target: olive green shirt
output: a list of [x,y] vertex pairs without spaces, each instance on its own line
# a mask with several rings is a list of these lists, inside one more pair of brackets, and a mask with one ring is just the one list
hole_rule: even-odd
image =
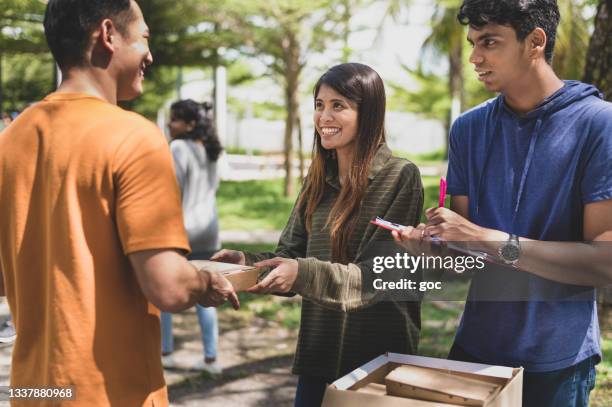
[[294,207],[274,253],[245,253],[248,264],[274,257],[296,258],[298,262],[298,275],[292,290],[303,296],[301,323],[293,370],[294,374],[315,376],[333,380],[386,352],[415,353],[418,345],[420,326],[420,303],[416,301],[376,301],[375,295],[368,295],[364,289],[365,275],[372,275],[372,248],[381,242],[393,240],[390,232],[368,222],[377,216],[396,223],[414,226],[418,224],[423,205],[423,189],[418,168],[407,160],[393,157],[388,147],[383,143],[374,157],[369,174],[369,184],[361,204],[358,221],[349,242],[349,257],[354,260],[348,265],[331,262],[330,232],[325,226],[332,207],[340,192],[340,186],[335,163],[327,166],[336,170],[328,171],[323,199],[313,214],[311,233],[306,232],[303,209]]

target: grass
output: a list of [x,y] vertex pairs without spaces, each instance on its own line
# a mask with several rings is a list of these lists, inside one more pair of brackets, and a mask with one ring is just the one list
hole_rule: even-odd
[[597,367],[597,378],[595,390],[591,393],[591,406],[596,407],[612,406],[612,306],[606,307],[601,307],[599,312],[601,335],[601,343],[603,355],[602,361]]
[[262,152],[258,149],[254,149],[248,150],[244,148],[238,147],[226,147],[225,150],[227,154],[242,155],[249,155],[258,156],[262,155]]
[[457,307],[442,308],[438,302],[433,302],[427,301],[422,303],[422,313],[421,311],[422,325],[421,334],[418,351],[418,355],[441,358],[446,358],[451,347],[463,307],[463,303],[456,303]]
[[[296,196],[288,197],[283,197],[283,179],[276,180],[225,181],[221,183],[217,196],[217,200],[220,222],[222,230],[282,230],[287,222],[290,212],[296,200]],[[438,201],[439,178],[431,176],[423,176],[423,182],[425,193],[425,201],[424,208],[436,206]],[[424,215],[421,220],[425,220]]]
[[295,201],[296,197],[283,197],[283,179],[278,180],[250,181],[226,181],[222,182],[217,194],[217,201],[221,230],[281,230],[285,225]]
[[427,153],[417,154],[401,151],[393,151],[393,155],[398,157],[405,158],[413,162],[418,166],[438,165],[446,159],[446,155],[445,151],[441,149]]

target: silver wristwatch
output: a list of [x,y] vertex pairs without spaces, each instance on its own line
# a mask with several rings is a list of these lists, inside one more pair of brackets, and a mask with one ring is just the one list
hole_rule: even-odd
[[506,264],[510,265],[514,265],[518,262],[520,255],[520,248],[519,237],[513,234],[509,234],[509,238],[498,250],[498,254],[502,261]]

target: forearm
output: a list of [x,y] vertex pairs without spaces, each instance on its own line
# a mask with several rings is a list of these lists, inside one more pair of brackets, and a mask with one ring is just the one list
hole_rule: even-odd
[[177,312],[193,306],[208,289],[210,279],[208,273],[199,271],[184,258],[181,253],[171,250],[151,250],[130,254],[130,258],[140,286],[146,298],[161,310],[168,312]]
[[373,304],[377,299],[377,292],[364,286],[362,266],[353,263],[346,265],[322,261],[315,258],[298,258],[298,276],[291,290],[324,307],[339,311],[348,312],[364,308]]
[[[519,269],[556,282],[567,284],[598,287],[612,284],[612,250],[610,250],[611,242],[563,242],[541,241],[523,238],[519,238],[521,250],[519,260],[516,265]],[[488,253],[498,257],[497,248],[507,240],[508,234],[502,232],[487,229],[485,235],[486,244]]]
[[575,242],[541,242],[527,241],[521,243],[521,255],[517,265],[518,267],[541,277],[561,283],[578,285],[599,287],[612,284],[612,252],[609,247],[604,244],[595,242],[591,243]]
[[177,272],[175,283],[179,290],[174,300],[174,306],[176,309],[170,312],[178,312],[189,308],[201,302],[210,284],[210,276],[207,272],[197,269],[192,265],[186,261],[181,265],[181,269]]

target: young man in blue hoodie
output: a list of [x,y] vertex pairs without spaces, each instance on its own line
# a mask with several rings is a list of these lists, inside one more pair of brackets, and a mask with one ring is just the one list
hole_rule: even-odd
[[[451,209],[439,208],[427,210],[428,224],[407,229],[395,239],[418,241],[434,236],[447,241],[478,242],[485,250],[507,266],[491,266],[474,276],[463,315],[449,359],[525,367],[523,395],[525,406],[586,406],[595,381],[595,366],[600,360],[599,329],[594,287],[612,284],[612,243],[601,243],[612,240],[612,107],[593,86],[574,81],[561,81],[551,67],[556,31],[560,16],[555,0],[464,0],[458,15],[459,22],[469,26],[468,40],[473,47],[470,60],[485,88],[500,95],[461,115],[451,127],[447,192],[452,195]],[[565,298],[577,293],[580,301]]]

